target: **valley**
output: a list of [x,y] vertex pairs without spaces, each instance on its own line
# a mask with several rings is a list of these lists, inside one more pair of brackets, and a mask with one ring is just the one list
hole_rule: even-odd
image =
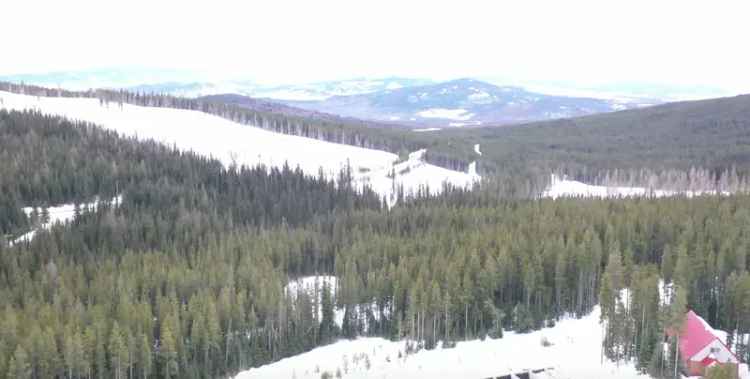
[[0,58],[0,379],[750,379],[750,94],[748,1],[707,2],[494,1],[298,0],[193,2],[34,0],[2,3]]

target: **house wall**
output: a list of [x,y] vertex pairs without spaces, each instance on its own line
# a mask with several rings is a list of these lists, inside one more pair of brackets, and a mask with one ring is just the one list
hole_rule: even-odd
[[695,361],[699,362],[710,355],[712,353],[711,349],[716,349],[713,353],[713,358],[719,362],[724,363],[739,363],[734,355],[722,342],[715,338],[711,343],[707,345],[700,351],[692,357],[690,357],[689,361]]

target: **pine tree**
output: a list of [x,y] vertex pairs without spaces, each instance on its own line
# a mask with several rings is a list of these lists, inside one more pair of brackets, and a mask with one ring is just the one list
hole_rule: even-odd
[[162,325],[161,330],[161,341],[159,353],[160,357],[163,377],[168,379],[178,376],[178,365],[177,348],[174,336],[169,322],[165,321]]
[[668,358],[673,371],[672,373],[673,377],[677,378],[678,370],[680,366],[679,351],[677,347],[679,344],[680,336],[683,332],[683,327],[685,322],[687,307],[687,290],[680,286],[675,286],[672,302],[668,308],[667,321],[666,325],[672,336],[671,352],[672,356]]
[[151,373],[153,363],[152,356],[152,351],[148,336],[144,333],[141,333],[140,337],[137,341],[137,361],[139,369],[141,374],[141,378],[145,379],[149,377]]
[[31,367],[29,363],[29,359],[25,349],[19,345],[16,349],[13,355],[10,359],[8,366],[8,371],[7,378],[26,379],[32,379],[32,372]]
[[335,335],[334,305],[329,284],[324,281],[321,294],[321,312],[322,314],[320,326],[320,339],[322,344],[326,344],[331,342]]
[[115,379],[118,379],[126,377],[128,357],[129,354],[127,349],[127,345],[124,340],[124,339],[117,320],[113,324],[109,339],[108,348],[110,360],[110,366],[113,370],[115,375]]

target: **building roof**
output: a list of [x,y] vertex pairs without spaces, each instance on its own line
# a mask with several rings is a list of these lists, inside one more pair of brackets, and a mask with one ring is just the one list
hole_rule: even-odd
[[718,338],[706,328],[704,324],[692,310],[687,313],[684,325],[680,334],[680,351],[684,359],[688,359],[698,353],[706,346]]
[[718,340],[731,354],[731,350],[726,346],[724,341],[718,336],[718,332],[711,328],[709,324],[691,310],[687,314],[683,327],[680,334],[680,351],[684,359],[689,359],[694,356],[715,340]]

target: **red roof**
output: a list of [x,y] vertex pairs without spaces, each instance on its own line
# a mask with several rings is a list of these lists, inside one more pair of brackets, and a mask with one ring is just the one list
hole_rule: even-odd
[[718,338],[708,330],[706,328],[704,324],[692,310],[687,313],[685,324],[684,324],[680,334],[680,350],[684,359],[688,359],[694,356],[710,343]]

